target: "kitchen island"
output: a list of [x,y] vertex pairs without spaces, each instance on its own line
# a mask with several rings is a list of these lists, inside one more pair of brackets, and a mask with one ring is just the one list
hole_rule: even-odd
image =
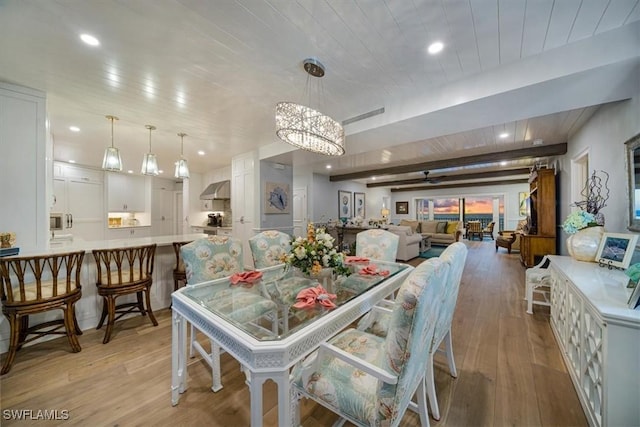
[[[51,243],[47,249],[22,252],[18,256],[46,255],[83,250],[85,253],[81,273],[82,296],[76,305],[76,315],[79,325],[82,330],[94,329],[97,325],[102,311],[102,299],[97,293],[96,284],[96,268],[92,250],[139,246],[153,244],[157,244],[153,274],[153,283],[151,295],[151,305],[153,310],[169,307],[174,286],[173,281],[173,271],[176,261],[172,243],[176,241],[190,241],[207,236],[206,234],[195,233],[175,235],[91,241],[77,239]],[[8,321],[2,315],[0,322],[0,354],[8,351],[8,342],[10,333]],[[60,318],[62,314],[58,309],[49,312],[33,315],[29,323],[34,324]],[[135,302],[135,295],[118,298],[118,302]],[[117,339],[117,324],[114,335]],[[43,339],[51,339],[55,336],[48,336]]]

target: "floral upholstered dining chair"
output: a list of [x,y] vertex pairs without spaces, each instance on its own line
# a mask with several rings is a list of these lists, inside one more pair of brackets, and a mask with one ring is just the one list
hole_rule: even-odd
[[424,388],[425,367],[437,320],[449,271],[449,265],[435,257],[424,262],[410,274],[401,286],[392,309],[387,336],[381,337],[355,329],[347,329],[326,343],[321,344],[319,350],[305,359],[292,373],[293,383],[297,398],[306,397],[315,400],[356,425],[399,426],[414,394],[418,397],[418,407],[422,426],[429,426]]
[[[180,250],[185,267],[187,285],[193,285],[203,282],[226,277],[243,271],[243,263],[242,242],[238,239],[226,236],[218,236],[214,235],[191,242],[182,246]],[[216,300],[216,305],[221,308],[228,305],[243,307],[230,315],[236,322],[247,323],[265,316],[270,316],[274,331],[277,332],[277,305],[268,298],[262,295],[257,288],[253,287],[249,289],[239,288],[218,290],[217,294],[210,296]],[[212,368],[212,391],[219,391],[222,387],[220,365],[220,345],[211,339],[211,353],[207,352],[196,339],[195,328],[191,323],[190,346],[190,357],[194,356],[195,349]]]
[[[451,328],[461,281],[468,251],[466,246],[459,241],[448,246],[438,258],[443,262],[449,265],[449,275],[442,296],[440,311],[436,323],[433,339],[428,350],[429,354],[426,367],[425,386],[433,418],[439,421],[440,415],[435,388],[433,359],[436,352],[444,352],[447,358],[450,374],[454,379],[457,375],[453,351]],[[391,320],[391,312],[381,307],[377,307],[362,318],[358,325],[358,329],[383,337],[387,336]],[[440,348],[444,342],[444,349]]]
[[291,236],[283,232],[276,230],[266,230],[254,236],[249,239],[249,245],[251,250],[255,268],[263,268],[272,266],[283,263],[284,256],[290,252],[291,248]]
[[243,270],[242,244],[240,240],[227,236],[218,236],[215,235],[196,240],[181,247],[180,249],[185,267],[186,278],[189,285],[228,276]]
[[378,229],[371,229],[360,232],[356,236],[356,256],[366,257],[370,259],[395,262],[398,248],[399,236],[386,230]]

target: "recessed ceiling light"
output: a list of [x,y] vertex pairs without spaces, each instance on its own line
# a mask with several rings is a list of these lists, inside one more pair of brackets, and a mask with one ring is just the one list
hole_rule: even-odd
[[159,175],[160,174],[163,174],[165,172],[162,170],[158,170]]
[[81,34],[80,37],[83,42],[91,46],[99,46],[100,44],[99,40],[95,37],[91,35],[87,34]]
[[197,153],[198,155],[203,156],[205,155],[205,152],[203,150],[199,150]]
[[80,130],[80,128],[76,126],[70,126],[69,129],[70,130],[73,132],[79,132]]
[[545,142],[541,139],[536,139],[534,140],[533,141],[533,145],[536,146],[541,145]]
[[330,169],[333,167],[330,165],[326,165],[326,169]]
[[505,161],[501,161],[500,164],[502,166],[506,166],[507,164],[507,162]]
[[76,161],[74,160],[68,160],[69,163],[76,163]]
[[128,173],[132,174],[133,172],[133,170],[128,170]]
[[374,177],[370,178],[375,181],[376,179],[375,175]]
[[502,139],[506,139],[505,138],[509,137],[509,133],[505,132],[504,132],[500,134],[499,133],[499,137]]
[[438,41],[433,43],[428,46],[428,52],[433,55],[438,53],[442,51],[444,46],[442,42]]

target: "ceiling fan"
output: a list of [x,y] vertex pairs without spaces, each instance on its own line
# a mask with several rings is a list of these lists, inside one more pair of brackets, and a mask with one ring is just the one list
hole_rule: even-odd
[[425,176],[423,180],[425,182],[435,184],[439,183],[441,179],[445,177],[446,176],[440,176],[432,178],[429,178],[429,171],[423,171],[423,172]]

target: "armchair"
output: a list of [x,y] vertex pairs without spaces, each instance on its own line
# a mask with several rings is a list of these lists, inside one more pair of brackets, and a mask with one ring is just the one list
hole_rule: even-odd
[[507,230],[499,231],[495,241],[496,253],[499,247],[503,247],[507,249],[509,254],[514,250],[520,251],[520,236],[526,224],[526,220],[523,220],[518,223],[516,230]]
[[436,258],[426,261],[413,271],[401,286],[390,316],[389,329],[385,338],[354,329],[349,329],[340,333],[328,343],[322,344],[319,349],[295,368],[292,374],[296,401],[295,415],[299,418],[297,402],[302,396],[312,399],[358,426],[371,425],[399,426],[412,397],[416,393],[421,424],[428,427],[424,382],[425,368],[449,273],[449,264]]

